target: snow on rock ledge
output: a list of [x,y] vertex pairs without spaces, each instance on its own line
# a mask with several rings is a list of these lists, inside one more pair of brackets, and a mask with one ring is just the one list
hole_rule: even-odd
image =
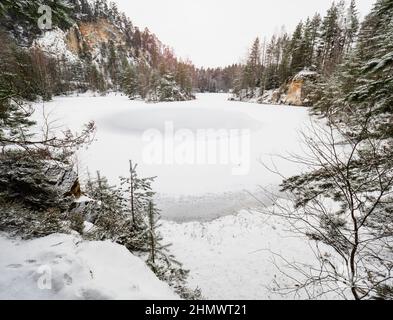
[[39,38],[33,43],[33,47],[37,47],[49,54],[58,58],[63,58],[72,63],[78,62],[79,58],[74,54],[70,51],[66,43],[66,36],[65,32],[58,28],[56,28],[50,31],[46,31],[44,35]]
[[[79,236],[71,235],[56,234],[43,238],[27,241],[8,239],[3,233],[0,237],[0,289],[0,299],[59,299],[63,300],[74,299],[126,299],[130,300],[173,299],[179,299],[171,290],[167,284],[159,280],[150,270],[142,260],[133,255],[124,247],[108,241],[102,242],[91,242],[82,240]],[[46,278],[51,281],[45,282]]]

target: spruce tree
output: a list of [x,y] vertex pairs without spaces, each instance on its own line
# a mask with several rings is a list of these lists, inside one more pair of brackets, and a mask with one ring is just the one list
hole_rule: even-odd
[[291,50],[291,40],[288,34],[285,33],[282,37],[282,50],[281,59],[279,63],[278,69],[278,73],[279,83],[282,84],[286,82],[291,75],[291,69],[290,71],[292,53]]
[[139,94],[138,79],[138,75],[136,69],[133,65],[129,65],[123,74],[122,83],[122,89],[131,100],[136,98]]
[[256,38],[252,46],[248,57],[247,62],[244,68],[242,77],[243,79],[243,83],[242,87],[247,90],[247,94],[250,94],[251,98],[253,96],[256,88],[260,86],[261,76],[262,71],[261,56],[261,47],[259,38]]
[[312,50],[313,52],[311,60],[312,60],[312,65],[316,67],[317,65],[317,59],[318,50],[320,43],[319,44],[320,38],[320,29],[322,21],[322,19],[319,13],[315,14],[311,21],[311,26],[310,24],[311,32]]
[[304,33],[302,39],[301,48],[301,52],[302,52],[304,56],[303,61],[303,67],[311,67],[313,63],[312,58],[313,60],[314,50],[314,44],[315,30],[311,20],[308,18],[304,26]]
[[97,228],[95,236],[101,240],[105,240],[110,239],[115,241],[122,236],[121,230],[123,229],[124,219],[123,221],[124,213],[123,197],[120,190],[109,184],[107,179],[101,175],[99,171],[97,171],[95,180],[89,177],[87,184],[87,190],[88,196],[96,201],[96,203],[87,209],[90,211],[86,213],[94,223]]
[[26,141],[30,136],[28,132],[30,128],[34,123],[30,118],[33,110],[24,103],[23,99],[28,98],[35,98],[34,90],[31,87],[30,79],[25,72],[27,69],[27,63],[29,58],[25,53],[20,51],[12,42],[10,38],[4,33],[0,32],[0,40],[3,44],[0,48],[0,144],[3,146],[19,142]]
[[142,225],[148,211],[148,208],[150,201],[151,203],[155,194],[152,187],[155,177],[140,178],[137,172],[137,164],[133,164],[131,160],[129,163],[129,167],[130,173],[128,178],[122,177],[120,179],[123,195],[123,200],[124,198],[127,205],[126,213],[127,211],[132,219],[132,223],[137,226],[141,223]]
[[[44,0],[31,1],[21,0],[3,0],[0,6],[0,16],[2,20],[2,26],[11,31],[17,36],[26,36],[30,31],[38,35],[41,31],[38,27],[37,22],[40,17],[40,14],[37,9],[42,5],[48,5],[48,2]],[[74,5],[65,0],[58,0],[49,3],[52,10],[52,17],[53,27],[57,27],[64,29],[71,27],[74,23],[73,16]],[[21,35],[20,32],[15,26],[19,26],[24,29]]]
[[340,13],[339,6],[333,3],[327,14],[323,20],[321,28],[321,50],[318,63],[319,70],[325,75],[329,75],[333,72],[335,67],[339,63],[342,56],[343,44],[343,29],[340,23]]
[[346,19],[345,34],[345,50],[347,54],[351,49],[356,39],[357,34],[359,30],[360,24],[358,13],[355,0],[351,0],[350,6],[349,7],[347,11]]
[[170,73],[169,73],[167,74],[166,74],[160,79],[158,88],[157,93],[158,91],[158,97],[159,101],[171,101],[175,100],[176,92],[176,86],[177,86],[174,75]]
[[160,219],[160,214],[152,201],[148,204],[148,217],[149,225],[148,223],[149,233],[149,257],[147,262],[155,273],[162,277],[164,277],[169,268],[173,268],[172,265],[175,264],[179,266],[181,265],[169,251],[168,249],[172,244],[163,244],[163,239],[159,231],[160,226],[161,228]]

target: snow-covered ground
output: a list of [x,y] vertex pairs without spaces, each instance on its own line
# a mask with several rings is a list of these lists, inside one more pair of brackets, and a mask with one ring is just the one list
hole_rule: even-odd
[[307,239],[296,238],[286,230],[285,225],[278,219],[255,212],[242,210],[239,214],[223,217],[210,222],[190,222],[181,224],[174,222],[164,222],[161,230],[165,239],[173,244],[171,249],[178,259],[184,263],[184,267],[191,270],[189,285],[193,287],[199,287],[207,299],[247,300],[286,299],[300,298],[292,294],[284,295],[278,289],[277,283],[282,288],[286,285],[293,285],[282,275],[273,262],[274,259],[284,272],[291,274],[292,270],[285,268],[282,260],[277,255],[283,256],[288,261],[293,261],[313,265],[314,256]]
[[83,241],[79,236],[71,235],[54,234],[50,236],[30,241],[8,239],[5,234],[0,234],[0,299],[54,299],[58,300],[81,299],[88,300],[119,299],[142,300],[165,299],[179,299],[166,284],[158,280],[142,260],[132,255],[126,248],[110,242],[97,242]]
[[[50,114],[50,119],[57,119],[57,125],[79,131],[83,124],[91,120],[95,121],[98,129],[95,142],[86,150],[82,150],[78,157],[80,175],[85,176],[88,168],[93,175],[97,169],[109,178],[111,182],[116,183],[119,176],[128,174],[128,160],[131,159],[139,165],[139,171],[142,176],[158,176],[154,188],[159,194],[159,204],[163,211],[163,216],[173,220],[181,221],[206,220],[235,213],[244,208],[252,208],[258,204],[254,196],[266,202],[259,186],[276,190],[281,178],[264,167],[260,161],[271,166],[273,161],[276,167],[285,175],[291,175],[300,171],[297,166],[274,156],[300,151],[300,141],[298,133],[309,121],[307,109],[294,107],[257,105],[228,101],[228,94],[202,94],[194,101],[171,103],[147,104],[141,101],[131,101],[125,96],[112,94],[106,97],[94,97],[88,96],[55,98],[53,102],[45,103],[45,112]],[[208,129],[219,130],[230,133],[232,129],[251,133],[238,141],[239,151],[231,152],[227,163],[217,156],[218,163],[203,161],[199,163],[180,164],[170,160],[159,164],[145,161],[144,154],[150,143],[143,139],[144,134],[152,130],[165,134],[165,124],[170,122],[175,133],[187,128],[188,134]],[[42,123],[42,105],[37,105],[36,119]],[[221,140],[212,134],[207,140]],[[185,148],[194,148],[187,139]],[[241,173],[233,172],[241,166]],[[163,138],[168,140],[168,135]]]

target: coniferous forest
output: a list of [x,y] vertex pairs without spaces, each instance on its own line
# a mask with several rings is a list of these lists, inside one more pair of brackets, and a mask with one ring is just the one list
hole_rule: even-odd
[[[392,300],[393,293],[393,0],[376,0],[366,15],[360,14],[356,0],[333,2],[328,10],[302,19],[292,31],[283,27],[270,38],[258,35],[241,62],[223,67],[197,67],[188,59],[182,59],[152,31],[140,28],[113,2],[105,0],[0,0],[0,226],[0,285],[0,299],[187,299],[315,299]],[[201,169],[192,160],[201,149],[192,150],[191,157],[184,156],[190,149],[196,131],[217,129],[206,141],[226,141],[230,136],[219,136],[216,132],[239,128],[248,130],[253,139],[246,157],[238,157],[230,164],[239,169],[248,158],[249,171],[243,181],[226,172],[216,158]],[[170,142],[163,141],[158,153],[165,160],[156,167],[142,158],[130,159],[141,152],[135,137],[150,130],[167,134],[168,123],[175,129],[189,129],[179,143],[177,134]],[[78,112],[82,123],[77,131],[58,124],[50,113],[56,111],[64,114]],[[56,290],[35,288],[41,266],[48,267]],[[169,143],[181,145],[173,161],[168,163]],[[298,239],[283,249],[274,247],[292,237]],[[51,19],[41,20],[49,5]],[[120,160],[126,169],[118,176]],[[298,139],[302,148],[293,148]],[[288,258],[285,252],[299,255]],[[153,167],[157,176],[149,176]],[[12,273],[19,268],[22,276]],[[214,155],[226,153],[220,149]]]

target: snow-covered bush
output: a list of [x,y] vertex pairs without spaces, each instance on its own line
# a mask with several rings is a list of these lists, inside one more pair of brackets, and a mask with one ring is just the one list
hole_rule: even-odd
[[58,210],[50,209],[43,211],[34,211],[16,203],[8,203],[0,202],[0,231],[6,232],[11,235],[18,236],[25,239],[30,239],[42,237],[55,233],[66,232],[68,231],[61,219],[62,215]]
[[202,294],[197,290],[188,289],[186,281],[189,272],[183,269],[181,264],[177,262],[168,249],[170,245],[164,244],[164,240],[158,230],[160,226],[160,216],[159,211],[153,204],[154,193],[151,185],[155,178],[140,178],[137,173],[136,166],[130,162],[130,178],[121,178],[120,187],[110,186],[106,178],[98,172],[95,179],[89,178],[86,186],[86,190],[89,197],[96,200],[86,208],[85,215],[90,216],[94,215],[89,210],[97,211],[95,217],[92,221],[94,225],[92,231],[84,234],[85,238],[92,240],[110,240],[124,246],[131,252],[140,256],[157,276],[161,280],[167,282],[183,299],[200,299]]
[[188,287],[187,283],[187,279],[189,275],[189,270],[183,269],[181,264],[173,262],[167,260],[162,257],[160,257],[156,262],[153,269],[151,263],[148,264],[158,277],[161,280],[169,284],[174,290],[182,299],[189,300],[199,300],[203,299],[203,297],[200,288],[192,289]]
[[95,227],[93,231],[87,235],[90,239],[99,240],[111,240],[123,245],[131,251],[145,252],[149,252],[149,229],[147,213],[149,201],[155,193],[151,191],[151,186],[152,178],[139,178],[136,173],[134,166],[130,178],[121,178],[121,187],[111,186],[106,179],[98,171],[95,179],[89,178],[86,187],[86,191],[89,197],[96,200],[85,208],[84,215],[88,217],[92,217],[91,221]]

